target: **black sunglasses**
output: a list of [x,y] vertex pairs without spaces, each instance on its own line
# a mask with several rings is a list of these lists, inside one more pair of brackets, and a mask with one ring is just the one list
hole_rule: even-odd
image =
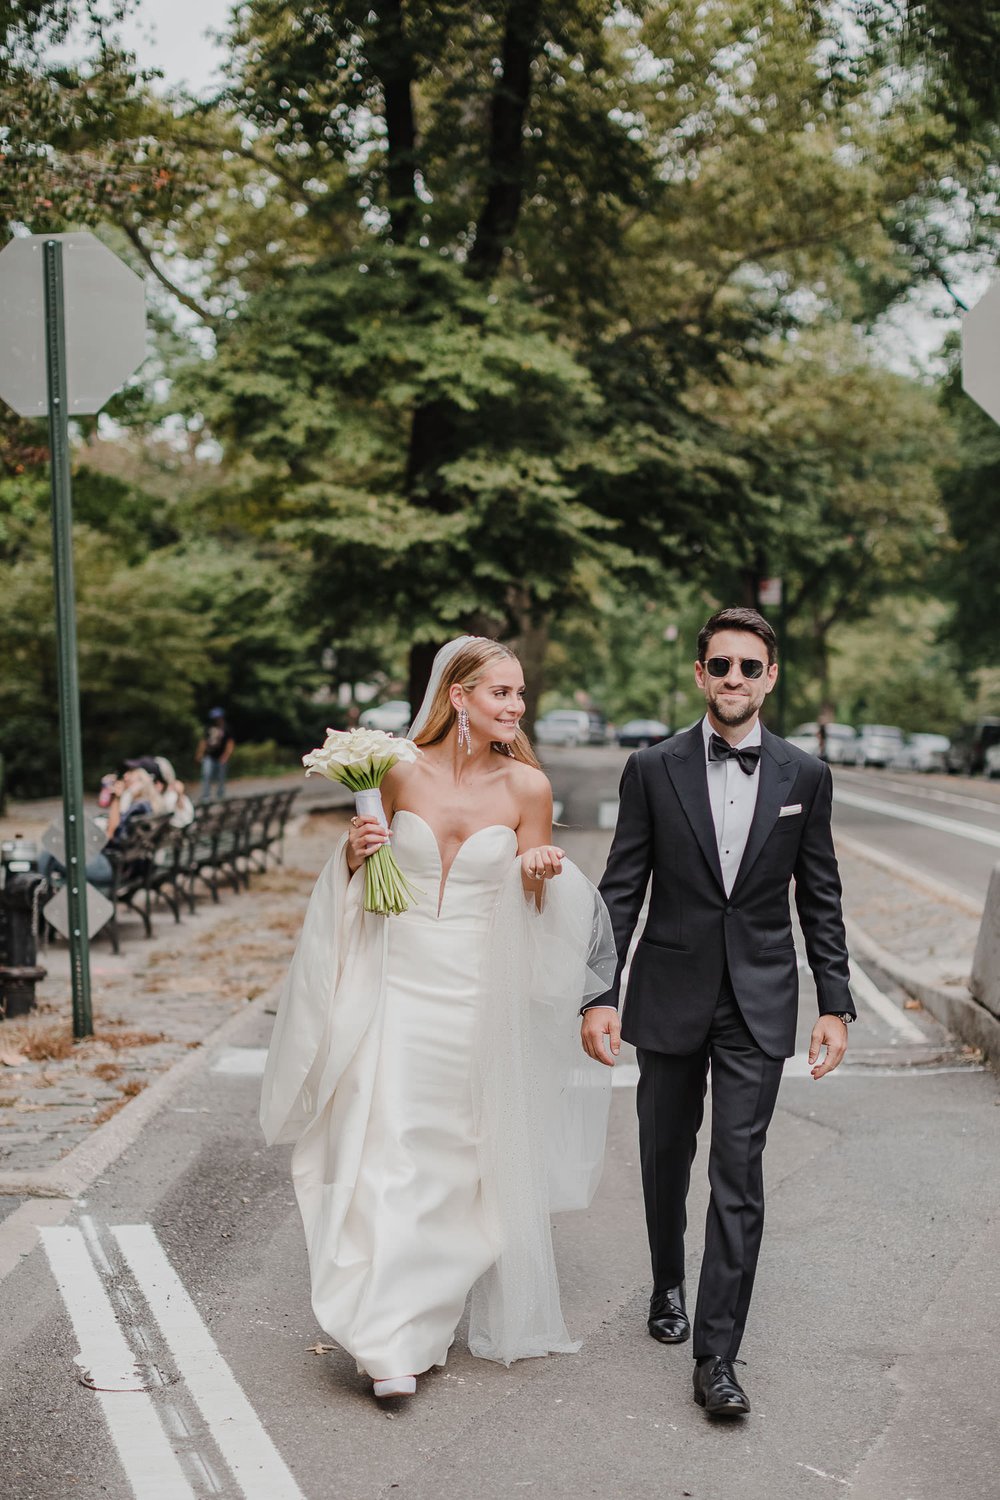
[[[710,676],[719,679],[725,678],[730,671],[734,659],[723,656],[713,656],[705,661],[705,666]],[[763,674],[765,669],[765,663],[756,658],[740,658],[739,663],[740,669],[744,678],[752,680],[760,678]]]

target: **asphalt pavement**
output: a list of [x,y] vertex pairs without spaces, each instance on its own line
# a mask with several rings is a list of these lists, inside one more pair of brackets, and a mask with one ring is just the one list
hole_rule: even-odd
[[863,770],[844,767],[835,769],[834,829],[858,837],[976,901],[983,901],[992,868],[1000,861],[1000,783],[985,779],[900,773],[874,768]]
[[[690,1400],[690,1346],[662,1347],[644,1333],[648,1272],[636,1152],[633,1059],[625,1053],[617,1071],[606,1172],[592,1209],[556,1220],[555,1236],[568,1326],[584,1341],[581,1353],[501,1367],[469,1356],[461,1332],[446,1369],[425,1377],[413,1402],[377,1407],[344,1351],[329,1348],[309,1309],[305,1253],[283,1150],[265,1151],[255,1126],[259,1074],[272,1019],[257,1005],[206,1055],[153,1121],[79,1201],[10,1203],[0,1230],[0,1425],[4,1500],[60,1500],[72,1496],[177,1500],[213,1495],[251,1500],[507,1500],[507,1496],[791,1500],[848,1493],[856,1500],[997,1500],[1000,1451],[995,1412],[1000,1240],[998,1082],[922,1012],[906,1012],[861,982],[848,1062],[820,1084],[809,1078],[803,1056],[816,1007],[812,982],[803,972],[799,1051],[787,1066],[767,1152],[768,1223],[741,1371],[755,1409],[744,1423],[713,1425]],[[549,755],[567,850],[594,876],[602,865],[623,753],[601,749]],[[964,834],[873,812],[854,831],[891,849],[897,824],[924,832],[907,857],[936,872]],[[701,1152],[692,1183],[689,1281],[696,1278],[707,1189]],[[856,793],[922,809],[921,788],[895,793],[877,775],[855,775]],[[837,821],[866,813],[856,805],[838,804]]]

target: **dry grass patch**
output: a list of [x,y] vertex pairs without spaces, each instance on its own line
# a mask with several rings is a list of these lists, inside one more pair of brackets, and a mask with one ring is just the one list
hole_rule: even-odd
[[164,1032],[150,1032],[139,1030],[123,1029],[108,1033],[100,1032],[96,1034],[94,1040],[106,1044],[114,1050],[119,1050],[137,1047],[151,1046],[168,1040]]
[[103,1062],[98,1064],[91,1070],[93,1075],[106,1082],[113,1082],[121,1076],[123,1069],[121,1063],[111,1062]]
[[132,1098],[142,1092],[146,1085],[141,1080],[130,1080],[120,1087],[120,1096],[116,1099],[110,1101],[100,1110],[92,1116],[92,1124],[101,1125],[109,1120]]
[[155,1044],[166,1040],[165,1034],[144,1031],[130,1028],[122,1020],[111,1020],[100,1024],[93,1037],[74,1042],[71,1026],[65,1018],[36,1016],[4,1023],[3,1044],[30,1062],[60,1062],[87,1057],[89,1048],[109,1048],[114,1051]]

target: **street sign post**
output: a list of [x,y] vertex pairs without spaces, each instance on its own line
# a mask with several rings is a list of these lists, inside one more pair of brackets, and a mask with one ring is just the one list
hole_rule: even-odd
[[96,413],[145,356],[144,288],[141,280],[91,234],[32,235],[13,240],[0,253],[0,345],[6,353],[0,375],[0,397],[22,417],[49,415],[53,542],[68,937],[70,946],[74,1037],[83,1038],[93,1031],[90,984],[86,830],[84,808],[72,537],[72,502],[69,447],[69,416]]
[[996,422],[1000,425],[1000,282],[996,282],[964,316],[962,322],[962,382],[964,391]]

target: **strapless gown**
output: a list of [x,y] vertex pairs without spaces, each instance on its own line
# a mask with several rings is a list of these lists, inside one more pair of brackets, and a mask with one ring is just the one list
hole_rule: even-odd
[[443,887],[440,853],[433,830],[418,814],[400,810],[393,820],[393,848],[399,865],[418,894],[408,911],[387,920],[384,996],[377,1036],[378,1063],[368,1116],[361,1133],[351,1111],[350,1068],[338,1087],[338,1120],[329,1120],[324,1144],[326,1184],[354,1183],[335,1242],[310,1247],[313,1306],[319,1325],[357,1360],[359,1368],[375,1379],[420,1372],[444,1362],[471,1287],[498,1257],[483,1211],[472,1099],[473,1050],[478,1010],[485,996],[482,962],[493,905],[517,855],[516,832],[495,824],[474,832],[458,849]]

